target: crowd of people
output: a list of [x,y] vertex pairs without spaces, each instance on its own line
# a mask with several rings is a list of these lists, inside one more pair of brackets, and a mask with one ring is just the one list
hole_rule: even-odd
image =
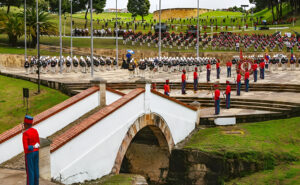
[[[263,34],[250,34],[252,35],[245,34],[243,35],[235,33],[229,32],[223,32],[210,36],[206,33],[200,34],[199,39],[199,48],[202,48],[204,50],[208,49],[217,50],[235,50],[239,51],[241,49],[248,52],[251,48],[255,51],[264,51],[268,48],[271,52],[276,50],[281,51],[286,48],[288,50],[293,48],[300,51],[300,37],[298,37],[294,34],[288,35],[287,34],[282,36],[279,32],[271,35]],[[165,32],[166,33],[162,33],[161,42],[163,48],[174,48],[183,49],[196,48],[197,44],[197,36],[193,33],[182,33],[178,34]],[[158,47],[159,45],[159,34],[157,33],[148,32],[146,35],[141,32],[136,33],[134,32],[125,32],[123,36],[123,44],[140,45],[146,45],[149,47],[153,46]]]

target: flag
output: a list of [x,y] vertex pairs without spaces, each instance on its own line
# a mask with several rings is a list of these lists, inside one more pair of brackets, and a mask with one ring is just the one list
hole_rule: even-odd
[[265,59],[268,63],[270,57],[269,57],[268,53],[268,49],[266,47],[265,53],[266,51],[265,55]]

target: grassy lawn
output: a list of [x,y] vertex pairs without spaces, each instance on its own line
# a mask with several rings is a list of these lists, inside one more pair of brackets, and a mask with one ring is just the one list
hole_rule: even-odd
[[41,86],[41,94],[37,95],[33,94],[37,91],[37,85],[31,82],[21,80],[7,77],[0,75],[0,108],[1,106],[0,113],[0,133],[1,133],[19,124],[23,121],[26,110],[26,106],[23,105],[23,101],[22,88],[29,88],[30,93],[29,104],[29,112],[28,114],[32,115],[36,115],[42,112],[67,99],[69,97],[57,91],[43,86]]
[[[219,154],[230,153],[247,153],[256,152],[274,155],[276,157],[286,157],[287,154],[294,158],[300,159],[300,117],[296,118],[270,121],[265,122],[242,124],[232,127],[224,127],[210,128],[202,130],[192,136],[191,140],[186,144],[185,148],[197,149],[202,151],[215,153]],[[243,134],[227,134],[224,132],[233,131],[242,131]]]
[[274,170],[266,170],[261,172],[255,173],[249,176],[235,179],[227,183],[224,184],[229,185],[260,185],[264,184],[269,185],[299,185],[300,181],[300,162],[298,161],[299,162],[294,162],[288,165],[281,165],[277,166]]

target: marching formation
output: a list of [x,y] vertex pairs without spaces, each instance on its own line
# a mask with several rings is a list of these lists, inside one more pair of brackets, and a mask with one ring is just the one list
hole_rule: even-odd
[[[272,35],[261,34],[243,35],[230,32],[222,32],[219,34],[215,34],[212,36],[210,36],[206,33],[199,35],[199,47],[205,50],[209,49],[216,50],[234,50],[238,51],[241,49],[248,52],[251,48],[255,51],[264,51],[268,48],[271,52],[275,50],[282,51],[285,47],[288,51],[293,48],[294,48],[300,51],[300,36],[298,39],[294,34],[289,37],[288,35],[281,36],[278,32]],[[188,32],[185,34],[181,33],[179,34],[164,32],[166,33],[162,33],[162,47],[167,48],[173,48],[183,49],[196,48],[197,44],[197,38],[196,33]],[[142,32],[134,33],[136,32],[128,32],[124,33],[123,38],[123,44],[131,43],[133,45],[139,44],[141,46],[145,44],[149,47],[153,46],[158,47],[159,45],[159,33],[154,33],[150,32],[146,34],[142,34]]]
[[[73,72],[77,73],[77,72],[81,71],[83,73],[90,73],[92,70],[92,61],[90,57],[90,56],[83,57],[83,56],[77,58],[77,56],[72,57],[68,56],[66,57],[62,56],[62,58],[60,61],[60,57],[49,57],[41,56],[39,61],[38,62],[37,57],[32,57],[31,56],[30,61],[26,60],[24,64],[24,66],[27,75],[35,73],[38,69],[40,66],[40,72],[42,73],[46,73],[50,72],[52,73],[56,73],[59,71],[68,73]],[[109,57],[94,57],[93,60],[93,67],[94,71],[97,71],[114,70],[118,69],[118,64],[115,58]]]

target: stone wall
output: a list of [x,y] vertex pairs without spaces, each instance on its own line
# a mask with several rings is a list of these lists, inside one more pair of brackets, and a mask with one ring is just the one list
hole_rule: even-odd
[[[197,17],[197,8],[176,8],[172,9],[163,9],[162,11],[161,18],[162,20],[166,20],[172,18],[188,18]],[[199,13],[200,15],[207,12],[212,11],[209,9],[199,9]],[[159,11],[155,11],[153,14],[153,18],[157,20],[159,19]]]
[[274,158],[270,156],[259,154],[251,160],[244,160],[248,156],[252,155],[248,153],[242,153],[226,157],[224,153],[224,156],[193,150],[173,149],[171,155],[170,160],[169,171],[167,179],[167,184],[178,185],[211,185],[222,184],[225,182],[238,177],[242,177],[249,174],[262,170],[267,169],[272,169],[275,163]]

